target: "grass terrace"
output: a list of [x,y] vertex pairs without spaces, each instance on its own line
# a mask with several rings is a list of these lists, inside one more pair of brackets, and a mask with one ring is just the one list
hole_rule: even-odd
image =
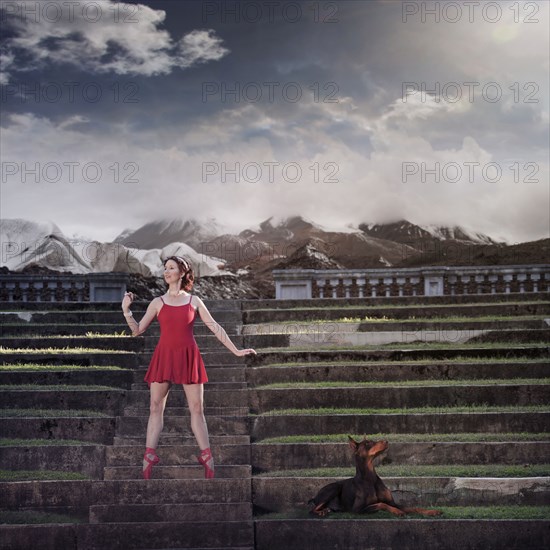
[[67,418],[84,417],[109,418],[109,415],[98,411],[73,409],[0,409],[0,418]]
[[268,389],[310,389],[333,388],[351,388],[374,387],[418,387],[431,386],[435,387],[440,386],[468,386],[475,385],[481,386],[502,385],[546,385],[550,384],[550,378],[536,379],[528,379],[516,378],[513,379],[449,380],[407,380],[391,382],[387,382],[369,381],[365,382],[361,381],[356,382],[344,381],[316,382],[307,382],[301,381],[282,383],[275,383],[255,387],[259,390]]
[[366,437],[371,440],[387,440],[391,442],[491,442],[514,441],[550,441],[550,432],[536,433],[520,432],[522,433],[462,433],[438,433],[434,434],[418,433],[407,433],[347,434],[319,434],[284,436],[266,438],[257,442],[257,444],[287,444],[310,443],[347,443],[349,435],[355,439],[360,440]]
[[257,415],[252,414],[249,416],[299,416],[314,415],[318,416],[325,415],[358,415],[381,414],[385,415],[400,414],[441,414],[464,413],[495,413],[518,412],[550,412],[550,404],[545,406],[540,405],[522,406],[493,406],[489,404],[483,405],[458,406],[442,407],[388,408],[323,408],[284,409],[266,411]]
[[[443,516],[434,516],[431,520],[468,519],[477,520],[481,519],[524,520],[532,519],[547,520],[550,516],[550,506],[490,506],[486,507],[480,506],[463,507],[453,506],[437,506],[436,508],[443,512]],[[328,514],[324,519],[333,520],[359,519],[363,520],[374,519],[380,519],[395,520],[395,516],[388,512],[379,511],[374,515],[355,514],[346,512]],[[271,520],[311,519],[312,517],[308,510],[303,509],[290,512],[269,513],[262,515],[260,519]],[[411,514],[399,519],[405,521],[418,518],[417,514]]]
[[[550,464],[522,465],[505,465],[501,464],[481,465],[447,465],[443,464],[433,465],[410,465],[406,464],[392,465],[376,465],[376,471],[382,478],[387,477],[471,477],[480,478],[541,477],[550,476]],[[267,473],[256,474],[259,477],[341,477],[346,478],[355,476],[355,467],[347,468],[324,468],[271,471]]]
[[91,478],[79,472],[63,471],[37,470],[0,470],[0,482],[29,481],[69,481],[88,480]]
[[34,363],[13,363],[9,364],[0,364],[0,371],[47,371],[88,371],[92,370],[105,371],[125,371],[132,370],[116,366],[98,366],[68,365],[54,365],[50,364],[46,365]]

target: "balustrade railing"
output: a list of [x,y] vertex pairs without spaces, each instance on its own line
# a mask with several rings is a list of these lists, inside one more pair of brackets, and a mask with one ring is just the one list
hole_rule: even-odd
[[550,264],[537,265],[495,266],[448,266],[439,267],[324,270],[305,269],[273,270],[277,299],[340,298],[360,298],[386,296],[423,296],[448,295],[546,292],[550,291]]
[[0,301],[9,302],[100,302],[121,301],[126,289],[127,274],[123,273],[93,273],[84,275],[62,274],[50,274],[46,275],[34,274],[0,274]]

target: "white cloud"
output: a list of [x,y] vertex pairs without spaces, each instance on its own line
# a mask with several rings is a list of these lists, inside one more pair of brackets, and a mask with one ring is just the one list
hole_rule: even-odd
[[[90,233],[89,226],[95,226],[94,238],[107,241],[127,226],[135,227],[152,219],[175,216],[201,218],[213,217],[228,225],[246,227],[270,216],[304,215],[322,224],[333,224],[390,221],[402,217],[420,224],[463,225],[471,229],[516,241],[543,238],[548,221],[548,162],[541,158],[537,177],[541,183],[514,182],[514,173],[501,162],[502,176],[496,183],[483,179],[482,168],[498,160],[472,137],[465,134],[458,148],[435,148],[419,131],[411,132],[403,130],[412,120],[426,124],[439,113],[434,107],[424,111],[425,105],[411,105],[411,113],[401,109],[401,101],[397,100],[381,116],[369,117],[345,101],[340,104],[303,103],[294,106],[295,131],[289,132],[286,121],[258,105],[246,105],[216,114],[165,136],[168,146],[161,145],[154,135],[157,129],[145,130],[137,136],[128,133],[123,125],[113,125],[109,134],[101,137],[87,133],[74,123],[85,124],[85,120],[69,119],[57,125],[45,119],[27,115],[12,115],[3,133],[6,160],[42,162],[69,160],[81,163],[95,162],[103,166],[106,182],[94,184],[85,181],[34,184],[17,182],[17,176],[4,185],[3,196],[12,216],[42,219],[45,212],[67,232]],[[330,130],[335,120],[343,120],[355,134],[371,140],[372,150],[369,155],[343,142]],[[441,165],[440,183],[428,174],[423,180],[420,172],[401,181],[404,161],[425,163],[427,171]],[[110,167],[116,162],[120,163],[122,177],[129,174],[122,167],[130,161],[139,166],[136,184],[114,183]],[[285,178],[281,168],[288,162],[298,163],[303,176],[295,183]],[[448,181],[443,169],[454,162],[462,168],[462,177],[456,182]],[[255,171],[243,172],[245,163],[255,163],[262,168],[262,181],[253,182]],[[239,162],[241,182],[228,172],[223,183],[220,176],[223,165],[229,172]],[[203,180],[204,162],[216,162],[217,173]],[[244,137],[255,128],[269,128],[251,141]],[[280,163],[274,169],[274,182],[269,182],[268,162]],[[477,163],[471,182],[466,163]],[[313,182],[315,162],[319,168],[320,182]],[[329,162],[338,172],[323,168]],[[283,150],[278,144],[281,139],[286,142]],[[423,116],[415,119],[414,109]],[[336,183],[327,182],[331,174]]]
[[227,54],[228,50],[222,46],[222,40],[216,36],[213,30],[194,30],[184,36],[179,42],[180,56],[180,62],[182,67],[188,67],[198,62],[204,62],[212,60],[219,60]]
[[[98,22],[86,11],[77,7],[69,11],[70,2],[58,4],[64,7],[63,16],[58,21],[53,12],[49,15],[43,13],[37,17],[11,15],[4,18],[13,24],[16,35],[5,41],[3,59],[12,70],[13,55],[20,52],[34,60],[20,71],[35,68],[46,62],[73,65],[94,73],[109,73],[151,76],[170,73],[175,68],[185,69],[197,64],[220,59],[229,52],[212,30],[191,31],[176,42],[167,31],[160,28],[166,17],[165,11],[153,9],[143,4],[134,5],[106,0],[95,0],[98,9],[94,12],[102,15]],[[125,8],[134,10],[137,6],[139,12],[126,12]],[[114,9],[119,10],[118,19],[114,15]],[[5,84],[10,76],[3,75]]]

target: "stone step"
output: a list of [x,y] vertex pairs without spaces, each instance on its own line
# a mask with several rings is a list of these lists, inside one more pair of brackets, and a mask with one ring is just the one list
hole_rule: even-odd
[[254,529],[252,520],[238,521],[228,521],[215,523],[202,521],[184,522],[164,522],[148,523],[130,522],[69,525],[14,525],[2,526],[1,531],[3,542],[9,550],[26,550],[36,547],[36,541],[40,541],[40,550],[122,550],[182,549],[205,550],[249,550],[254,547]]
[[164,505],[201,503],[212,504],[251,502],[251,479],[220,479],[150,479],[96,481],[92,480],[72,481],[27,481],[14,483],[0,482],[0,491],[2,497],[0,509],[28,509],[54,512],[64,509],[95,505],[109,505],[160,504]]
[[[154,467],[152,474],[152,479],[204,479],[204,469],[200,464],[194,465],[166,466],[160,464]],[[142,478],[142,466],[106,466],[104,470],[104,480],[130,480]],[[251,478],[251,465],[223,465],[215,464],[216,478],[222,479],[239,478]]]
[[[209,438],[211,445],[220,447],[228,445],[249,445],[250,439],[248,435],[221,435],[209,434]],[[162,432],[160,436],[159,446],[196,445],[195,437],[191,434],[184,436],[177,434],[170,434]],[[115,449],[116,446],[134,446],[139,447],[143,453],[145,442],[145,431],[142,435],[136,436],[121,436],[115,435],[113,444]]]
[[[54,309],[53,305],[45,304],[43,308],[37,308],[33,311],[24,311],[19,305],[13,311],[8,311],[0,304],[2,322],[9,324],[33,323],[54,325],[61,324],[77,324],[90,325],[101,324],[118,326],[118,331],[129,330],[121,309],[114,311],[107,311],[91,310],[87,311]],[[223,326],[236,326],[242,323],[242,312],[234,310],[210,311],[215,320]],[[145,313],[146,308],[131,307],[134,317],[139,321]],[[204,324],[198,316],[195,321],[195,327]]]
[[311,388],[257,389],[249,390],[249,396],[251,412],[256,413],[278,409],[305,408],[314,408],[328,406],[358,408],[366,406],[377,408],[407,408],[431,406],[436,407],[478,405],[489,403],[493,406],[515,405],[521,406],[550,404],[550,384],[520,384],[480,385],[400,386],[397,381],[395,386],[377,387],[351,387]]
[[[209,433],[213,435],[249,435],[248,419],[243,417],[215,416],[210,415],[207,419]],[[140,417],[117,417],[117,428],[116,432],[118,436],[135,436],[146,433],[146,429],[148,416]],[[176,434],[188,436],[192,435],[189,417],[166,415],[163,432],[167,434]]]
[[125,351],[116,351],[112,350],[99,352],[94,349],[90,349],[90,351],[80,352],[71,351],[66,349],[60,349],[57,351],[48,353],[44,352],[35,353],[29,352],[3,352],[0,356],[0,365],[18,363],[30,363],[44,365],[67,365],[90,366],[115,366],[123,368],[135,368],[140,365],[138,354],[132,353]]
[[[25,348],[38,349],[51,348],[63,348],[92,347],[98,349],[102,349],[120,351],[120,350],[137,352],[147,350],[153,350],[159,340],[158,336],[144,336],[134,337],[130,336],[112,337],[102,337],[98,336],[88,337],[84,336],[64,337],[48,336],[50,337],[41,336],[30,338],[23,336],[1,336],[0,343],[4,348]],[[211,349],[215,351],[226,349],[213,334],[195,336],[195,340],[201,351]],[[238,347],[243,347],[243,336],[238,335],[230,339]],[[270,345],[282,345],[287,340],[283,337],[280,344],[275,343]]]
[[[235,407],[228,407],[221,405],[210,405],[206,404],[204,410],[207,418],[212,415],[217,416],[247,417],[249,413],[249,409],[248,406]],[[133,405],[124,408],[122,416],[127,417],[149,416],[149,406],[141,406]],[[187,417],[191,416],[188,406],[173,406],[169,402],[165,410],[165,417],[174,417],[172,416]]]
[[[206,367],[212,365],[234,367],[244,366],[249,359],[246,357],[237,357],[228,350],[222,347],[219,351],[204,350],[200,350],[203,359]],[[153,354],[153,350],[149,350],[135,354],[139,365],[149,365]]]
[[512,342],[533,342],[550,343],[550,328],[541,328],[539,329],[518,329],[492,330],[474,337],[468,342],[475,343],[496,343],[505,341]]
[[0,371],[0,385],[15,384],[33,384],[50,385],[57,384],[80,385],[86,385],[99,384],[107,386],[114,386],[128,389],[134,379],[134,371],[129,369],[125,370],[116,370],[96,369],[91,367],[71,370],[30,370],[18,369],[10,371]]
[[[216,380],[216,373],[213,377],[211,374],[212,369],[209,368],[207,373],[209,381],[205,384],[205,391],[207,390],[211,392],[233,390],[246,390],[247,386],[245,381],[234,382],[220,381]],[[141,382],[132,384],[130,388],[133,391],[147,391],[148,385],[142,378]],[[145,371],[142,372],[145,376]]]
[[257,550],[275,550],[297,548],[314,548],[318,550],[331,550],[335,549],[358,550],[374,549],[381,550],[462,550],[469,549],[498,550],[546,550],[550,545],[550,538],[547,520],[484,520],[466,519],[462,520],[428,519],[429,518],[400,520],[376,519],[376,515],[369,515],[367,519],[337,519],[333,516],[329,519],[265,519],[257,518],[255,522],[255,541]]
[[[224,389],[224,384],[214,384],[206,383],[204,393],[204,400],[206,404],[219,407],[244,407],[248,405],[248,393],[246,389]],[[131,390],[126,392],[125,399],[126,406],[148,406],[149,402],[149,390]],[[187,399],[181,386],[175,386],[170,390],[167,407],[187,407]]]
[[116,417],[74,417],[70,418],[56,417],[47,418],[29,417],[2,418],[1,422],[2,426],[1,436],[5,438],[28,438],[64,440],[68,439],[79,440],[108,445],[112,444],[115,431]]
[[[46,310],[88,312],[121,312],[121,307],[119,302],[95,302],[53,301],[49,302],[15,301],[0,301],[0,309],[5,312],[14,311],[41,311]],[[214,311],[240,311],[241,307],[241,299],[204,299],[203,301],[209,310]],[[150,300],[140,300],[139,297],[132,303],[132,310],[139,311],[145,311],[150,303]],[[518,298],[520,299],[525,295],[517,293]],[[503,295],[505,299],[511,295]]]
[[[211,446],[216,465],[250,465],[250,447],[248,443],[234,444],[225,444],[211,438]],[[196,456],[199,451],[196,442],[191,442],[185,446],[180,440],[180,445],[160,445],[156,450],[163,466],[180,466],[196,464]],[[142,460],[144,449],[142,445],[127,445],[125,446],[110,446],[105,448],[105,462],[107,466],[113,467],[117,466],[140,465]]]
[[411,333],[424,331],[461,330],[475,330],[536,329],[548,328],[544,317],[536,319],[514,319],[482,320],[475,318],[465,318],[459,321],[429,320],[373,321],[369,320],[340,322],[336,321],[315,321],[309,322],[247,324],[242,327],[243,336],[280,334],[296,336],[300,334],[327,334],[365,332],[403,332]]
[[[246,383],[246,366],[223,366],[212,364],[207,365],[207,372],[209,379],[209,384],[214,383],[232,383],[239,384]],[[142,387],[136,387],[132,386],[132,389],[142,389],[147,386],[144,380],[145,375],[147,371],[147,366],[143,366],[133,371],[133,379],[134,385],[145,385]]]
[[454,413],[443,410],[438,413],[366,414],[327,414],[262,416],[252,417],[253,424],[251,433],[253,440],[290,435],[358,433],[481,433],[547,432],[550,421],[550,412],[482,412]]
[[[201,350],[224,350],[229,351],[225,347],[215,335],[210,332],[207,334],[194,333],[194,337],[197,344]],[[152,335],[146,334],[140,337],[144,340],[144,349],[154,349],[159,339],[159,335]],[[229,338],[237,347],[243,347],[243,335],[234,335]]]
[[539,329],[522,330],[518,329],[489,330],[469,329],[462,330],[450,329],[426,330],[422,329],[416,330],[375,331],[365,332],[324,332],[271,335],[253,335],[244,337],[244,346],[255,348],[284,347],[295,348],[306,347],[317,348],[321,346],[380,346],[390,344],[398,344],[405,345],[415,342],[452,344],[494,342],[493,343],[508,342],[550,342],[550,329]]
[[360,362],[328,363],[305,362],[301,365],[248,367],[246,371],[247,382],[252,386],[295,381],[314,382],[337,381],[391,381],[437,379],[449,380],[454,379],[494,379],[503,378],[507,379],[520,377],[533,378],[550,377],[550,365],[547,360],[524,361],[518,359],[513,361],[466,361],[454,362],[441,360],[410,363],[392,362]]
[[[5,336],[39,335],[58,336],[86,335],[87,333],[107,335],[119,334],[123,332],[129,335],[130,331],[124,319],[120,320],[115,323],[70,323],[60,322],[55,324],[36,322],[38,321],[27,322],[20,319],[16,321],[8,323],[4,323],[1,328],[0,335]],[[230,337],[240,335],[241,323],[238,323],[224,323],[223,328]],[[194,327],[194,333],[197,335],[211,335],[212,333],[206,325],[197,321]],[[156,323],[152,323],[147,329],[146,335],[151,336],[156,335],[157,338],[160,334],[160,326]],[[14,321],[14,315],[9,316]],[[137,315],[138,321],[141,315]]]
[[44,445],[22,445],[0,446],[0,469],[11,470],[49,470],[72,471],[77,470],[93,479],[102,479],[105,465],[105,446],[94,444],[70,445],[47,445],[46,440]]
[[212,522],[240,521],[252,519],[252,502],[243,502],[242,503],[212,504],[175,504],[165,505],[159,504],[155,505],[145,504],[123,505],[91,505],[89,518],[90,524],[99,523],[113,523],[132,522],[147,523],[170,522],[178,523],[190,521],[196,521],[199,517],[201,521]]
[[42,409],[81,409],[92,410],[115,416],[119,414],[126,397],[127,390],[96,390],[92,389],[82,390],[54,390],[24,389],[0,390],[0,399],[4,407],[15,409],[29,409],[34,407],[38,404]]
[[[550,455],[550,441],[465,442],[444,442],[430,441],[408,442],[394,442],[390,440],[389,449],[378,459],[377,464],[401,464],[420,465],[455,464],[543,464],[547,462]],[[352,455],[346,442],[340,443],[311,443],[253,444],[251,450],[252,465],[255,471],[290,470],[304,468],[318,468],[349,467],[353,464]]]
[[301,308],[296,304],[286,309],[280,306],[276,309],[244,309],[242,313],[243,324],[247,325],[252,324],[281,322],[286,323],[301,321],[330,320],[334,321],[344,318],[372,318],[407,319],[413,318],[420,319],[426,319],[452,317],[465,317],[472,318],[484,316],[517,316],[546,315],[550,314],[550,303],[539,299],[539,301],[530,303],[486,303],[482,305],[478,303],[452,304],[435,304],[424,303],[416,305],[395,307],[389,306],[382,307],[362,305],[351,307],[342,307],[335,304],[332,300],[319,304],[319,307],[306,306]]
[[54,336],[48,337],[37,335],[39,336],[31,338],[25,337],[3,336],[0,340],[0,345],[8,349],[18,348],[29,349],[39,349],[56,348],[60,349],[69,348],[78,348],[78,347],[108,350],[115,352],[125,351],[130,352],[136,352],[145,349],[145,343],[144,338],[140,337],[134,338],[130,336],[120,337],[56,337]]
[[[383,482],[390,490],[396,502],[401,505],[427,507],[440,506],[546,505],[550,496],[550,477],[500,478],[434,477],[384,477]],[[254,506],[265,512],[272,512],[311,509],[307,502],[316,495],[321,488],[328,484],[346,478],[328,477],[269,477],[257,476],[252,478],[252,489],[254,497]]]
[[302,363],[336,361],[387,361],[436,360],[443,360],[458,357],[463,360],[467,357],[477,358],[504,359],[522,358],[535,359],[550,358],[550,347],[542,345],[523,345],[517,344],[512,346],[492,347],[471,346],[463,347],[450,345],[443,348],[427,346],[412,347],[397,347],[393,349],[381,348],[361,349],[351,349],[288,350],[290,349],[263,350],[257,356],[247,356],[247,365],[256,366],[285,363]]
[[547,302],[549,297],[546,292],[534,293],[469,294],[434,296],[380,296],[374,297],[370,296],[349,298],[339,298],[321,299],[317,298],[307,299],[244,299],[240,301],[241,309],[245,311],[270,309],[309,308],[316,308],[323,309],[329,307],[353,307],[362,306],[375,307],[427,305],[447,305],[498,303]]

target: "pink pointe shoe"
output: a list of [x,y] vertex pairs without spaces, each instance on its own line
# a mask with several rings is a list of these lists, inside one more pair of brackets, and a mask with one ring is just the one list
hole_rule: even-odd
[[206,449],[202,450],[200,455],[201,456],[197,457],[199,463],[204,466],[205,470],[205,479],[213,479],[215,476],[214,470],[208,466],[207,462],[208,463],[212,458],[211,448]]
[[[159,457],[156,454],[156,450],[152,448],[146,448],[146,450],[143,459],[145,461],[148,463],[147,467],[143,471],[143,479],[149,480],[151,477],[153,466],[159,463],[160,461]],[[149,455],[153,455],[153,458],[150,458]]]

